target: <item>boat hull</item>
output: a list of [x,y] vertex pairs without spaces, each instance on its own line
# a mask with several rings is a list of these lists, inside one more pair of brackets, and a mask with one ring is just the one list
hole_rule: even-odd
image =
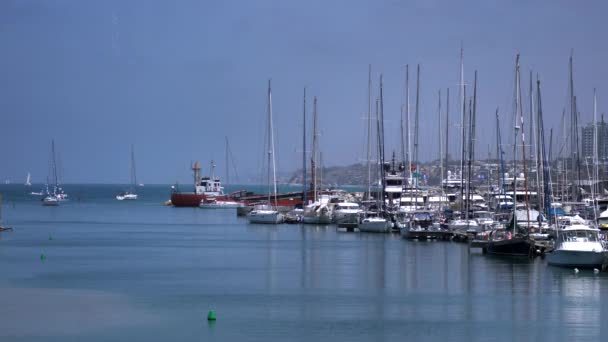
[[508,256],[529,256],[531,251],[531,242],[528,238],[520,237],[515,237],[510,239],[496,240],[488,241],[485,250],[487,254],[499,255]]
[[203,209],[235,209],[244,206],[241,203],[232,201],[218,201],[210,203],[209,202],[205,203],[204,201],[200,203],[199,207]]
[[203,194],[197,194],[192,192],[190,193],[181,193],[175,192],[171,194],[171,204],[176,207],[199,207],[202,200],[207,197]]
[[384,220],[372,220],[364,219],[358,224],[358,228],[360,232],[381,233],[388,233],[392,230],[392,225],[390,221]]
[[607,261],[608,254],[604,251],[600,252],[586,251],[556,250],[547,255],[547,261],[549,265],[565,267],[590,268],[596,268],[600,269]]
[[44,198],[42,202],[44,203],[41,203],[45,206],[58,206],[59,204],[59,200],[56,198],[50,198],[46,197],[48,198]]
[[332,217],[329,215],[305,215],[301,218],[302,223],[309,224],[331,224],[332,222]]
[[282,214],[277,211],[265,212],[254,211],[249,212],[248,218],[250,223],[261,224],[278,224],[283,222],[284,218],[283,214]]

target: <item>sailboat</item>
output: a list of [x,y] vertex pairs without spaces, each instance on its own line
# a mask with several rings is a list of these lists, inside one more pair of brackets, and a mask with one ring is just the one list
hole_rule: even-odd
[[521,215],[522,219],[525,215],[525,225],[518,224],[520,215],[518,214],[516,193],[517,193],[517,146],[518,134],[521,129],[522,135],[522,154],[523,174],[525,193],[528,194],[526,172],[524,130],[524,123],[521,104],[520,71],[520,65],[519,63],[520,57],[518,53],[516,57],[515,80],[515,117],[519,119],[521,125],[515,126],[515,131],[513,151],[514,177],[513,183],[514,203],[511,221],[506,230],[502,231],[495,230],[491,232],[485,250],[488,254],[508,256],[533,256],[534,249],[534,245],[529,236],[531,212],[527,200],[527,194],[525,198],[525,209]]
[[25,184],[23,185],[27,186],[31,186],[32,185],[31,182],[31,174],[28,172]]
[[57,191],[58,189],[57,172],[57,168],[56,161],[54,140],[52,141],[51,169],[51,179],[53,182],[53,189],[52,193],[49,189],[49,184],[48,178],[45,190],[45,196],[42,200],[44,206],[58,206],[61,199],[58,195]]
[[[276,182],[276,170],[274,152],[274,140],[272,120],[272,107],[271,86],[271,82],[269,79],[268,84],[268,142],[267,146],[268,150],[268,177],[267,175],[269,189],[267,203],[254,206],[253,210],[248,215],[248,219],[250,223],[277,224],[284,222],[284,216],[272,205],[271,196],[274,195],[274,202],[276,205],[276,195],[277,191]],[[271,170],[272,172],[272,193],[271,190]]]
[[[392,222],[387,219],[384,215],[384,211],[385,207],[384,202],[385,180],[383,176],[383,167],[384,163],[383,154],[383,115],[381,110],[379,110],[379,101],[376,99],[376,113],[378,150],[377,151],[379,163],[378,171],[380,174],[380,183],[378,187],[378,192],[376,197],[375,210],[366,213],[366,217],[362,219],[358,226],[358,230],[361,232],[388,233],[392,228]],[[369,84],[368,91],[369,110],[368,113],[369,118],[371,118],[371,67],[370,67],[368,83]],[[382,89],[383,85],[382,79],[382,75],[380,75],[380,103],[382,102],[382,98],[383,93]],[[369,133],[368,135],[368,145],[370,144]],[[367,129],[371,129],[370,125]]]
[[316,169],[319,162],[317,131],[317,98],[314,96],[313,103],[313,140],[311,156],[311,167],[312,185],[312,189],[314,196],[314,202],[310,203],[304,207],[304,210],[302,218],[302,223],[309,224],[327,224],[331,223],[333,218],[332,209],[329,204],[330,202],[330,195],[324,195],[318,196],[317,174]]
[[130,177],[131,185],[130,189],[117,195],[116,199],[121,201],[124,200],[137,200],[138,196],[135,192],[135,188],[137,184],[135,167],[134,150],[133,145],[131,145],[131,164]]

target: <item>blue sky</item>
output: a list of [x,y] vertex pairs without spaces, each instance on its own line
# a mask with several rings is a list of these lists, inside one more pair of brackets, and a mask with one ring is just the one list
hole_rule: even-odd
[[[608,6],[599,1],[360,1],[151,1],[5,0],[0,3],[0,178],[21,182],[29,170],[35,182],[43,182],[48,172],[51,138],[56,140],[65,182],[129,182],[129,146],[134,143],[139,180],[146,183],[189,182],[189,162],[199,160],[207,174],[209,161],[215,158],[219,175],[224,175],[224,138],[228,137],[241,180],[259,178],[264,135],[267,79],[272,79],[278,167],[283,173],[301,167],[302,89],[307,86],[310,105],[314,94],[319,98],[320,144],[325,165],[348,165],[365,159],[365,117],[367,109],[367,65],[372,64],[375,88],[380,71],[384,74],[387,153],[399,147],[399,112],[404,99],[404,64],[421,64],[421,158],[426,161],[437,157],[437,91],[451,87],[451,120],[455,121],[459,76],[459,48],[465,46],[465,83],[472,84],[473,70],[479,70],[477,155],[487,155],[488,146],[494,152],[494,110],[501,107],[501,121],[511,120],[515,54],[521,53],[524,91],[527,95],[529,69],[541,75],[545,123],[558,130],[562,109],[568,106],[568,56],[574,50],[575,87],[584,124],[591,119],[593,87],[598,89],[598,110],[602,114],[608,91],[604,83],[608,78],[608,50],[605,44],[603,21]],[[456,126],[450,132],[453,154],[457,154]],[[410,82],[413,109],[415,73]],[[511,123],[503,128],[503,136],[510,136]]]

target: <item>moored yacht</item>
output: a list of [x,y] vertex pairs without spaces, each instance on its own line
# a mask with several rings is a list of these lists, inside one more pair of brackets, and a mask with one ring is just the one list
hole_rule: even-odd
[[284,218],[283,214],[281,213],[272,206],[267,204],[259,204],[254,206],[253,210],[250,211],[248,215],[248,219],[250,223],[269,224],[279,224],[283,222]]
[[605,246],[599,238],[599,230],[582,224],[574,224],[558,231],[557,238],[554,249],[551,253],[547,255],[547,260],[549,265],[568,267],[593,268],[601,268],[607,261],[608,253]]
[[338,224],[347,223],[357,223],[360,215],[362,211],[360,207],[357,203],[351,202],[341,202],[334,205],[333,215],[333,219],[334,223]]

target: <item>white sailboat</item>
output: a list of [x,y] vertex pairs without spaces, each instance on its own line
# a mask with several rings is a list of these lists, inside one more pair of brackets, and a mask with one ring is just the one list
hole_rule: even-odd
[[116,196],[116,199],[121,201],[124,200],[137,200],[139,196],[135,192],[136,184],[137,186],[136,173],[135,166],[134,151],[133,145],[131,145],[131,163],[130,178],[131,184],[130,189],[121,193]]
[[42,200],[43,206],[58,206],[61,199],[58,193],[58,183],[55,150],[54,140],[52,140],[52,145],[51,168],[51,178],[53,182],[53,189],[52,193],[49,189],[48,180],[47,182],[45,192],[45,196]]
[[32,185],[31,182],[31,174],[28,172],[25,184],[23,185],[27,186],[31,186]]
[[[271,86],[271,82],[269,79],[268,84],[268,165],[268,186],[269,184],[268,200],[268,204],[256,205],[254,208],[248,215],[248,219],[250,223],[277,224],[284,222],[284,216],[272,205],[271,196],[272,195],[274,196],[274,202],[276,205],[276,195],[277,191],[276,180],[276,170],[274,152],[274,140],[272,120],[272,109]],[[271,167],[272,169],[272,193],[271,193],[270,189]]]
[[314,202],[305,205],[301,222],[307,224],[330,224],[332,221],[332,209],[329,205],[330,199],[330,195],[318,195],[317,174],[317,166],[319,162],[317,124],[317,98],[313,97],[313,139],[311,155],[311,169],[312,183],[314,198]]

